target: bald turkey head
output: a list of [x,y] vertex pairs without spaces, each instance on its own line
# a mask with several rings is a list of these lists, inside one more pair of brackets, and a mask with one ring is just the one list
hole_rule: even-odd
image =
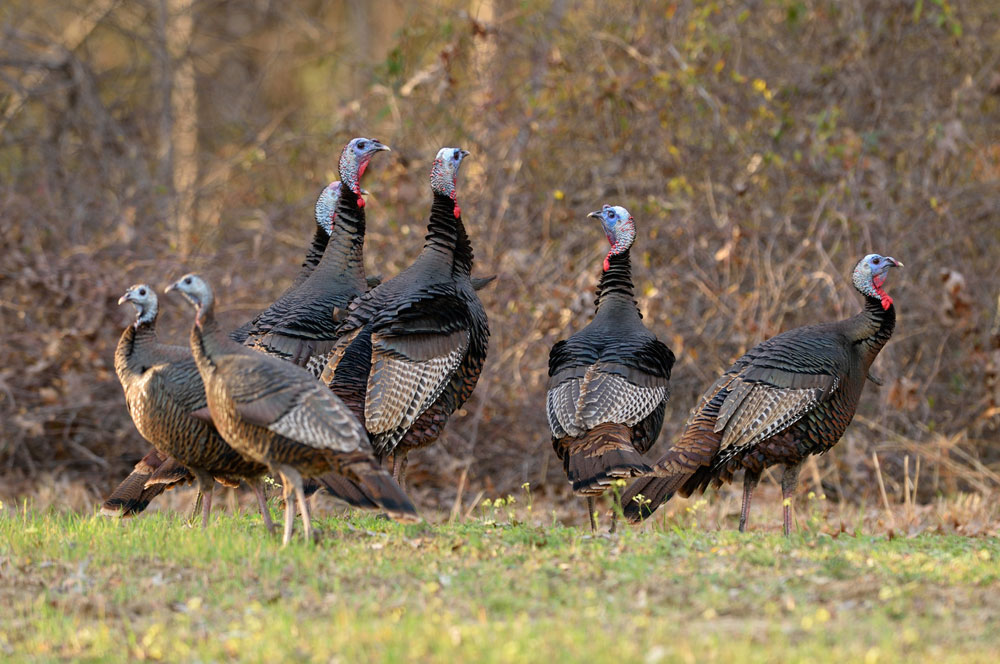
[[165,292],[177,291],[188,300],[197,311],[196,322],[200,322],[203,314],[213,306],[213,294],[209,285],[197,274],[189,273],[166,288]]
[[885,257],[878,254],[869,254],[860,260],[853,271],[852,280],[856,289],[864,295],[869,297],[878,298],[881,302],[883,309],[887,310],[892,305],[893,301],[883,288],[889,268],[902,267],[903,263],[891,257]]
[[456,218],[460,217],[461,211],[457,201],[457,180],[459,169],[464,158],[470,154],[468,151],[458,148],[445,147],[439,150],[432,166],[430,177],[432,189],[435,193],[445,195],[455,201],[454,214]]
[[126,292],[118,301],[119,305],[128,302],[132,303],[136,310],[136,320],[134,324],[136,328],[143,324],[152,322],[156,319],[158,306],[158,301],[156,293],[151,287],[146,284],[137,284],[130,287]]
[[339,172],[341,181],[351,189],[357,196],[357,203],[359,207],[364,207],[364,200],[361,195],[363,191],[360,186],[360,181],[373,155],[380,151],[390,151],[389,147],[374,139],[362,137],[358,137],[351,140],[345,147],[342,152],[339,164]]
[[604,272],[609,269],[611,256],[626,253],[633,244],[635,237],[635,228],[634,221],[628,210],[620,206],[604,205],[600,211],[591,212],[588,217],[600,219],[611,248],[604,260],[603,266]]

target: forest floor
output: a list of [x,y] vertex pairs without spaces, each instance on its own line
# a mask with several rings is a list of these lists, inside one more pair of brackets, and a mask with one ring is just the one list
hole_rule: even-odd
[[286,548],[263,532],[258,514],[218,509],[207,531],[187,526],[180,511],[154,511],[124,522],[92,514],[33,508],[30,501],[0,506],[0,658],[16,660],[318,661],[647,662],[761,661],[812,662],[995,661],[1000,645],[1000,542],[995,535],[969,537],[943,527],[886,528],[856,509],[848,523],[811,497],[799,503],[798,532],[786,540],[778,531],[780,503],[767,494],[755,506],[751,533],[739,534],[730,523],[715,524],[711,508],[696,500],[673,515],[610,535],[567,525],[527,494],[514,504],[479,504],[473,515],[403,526],[369,515],[319,515],[319,541],[308,545],[299,536]]

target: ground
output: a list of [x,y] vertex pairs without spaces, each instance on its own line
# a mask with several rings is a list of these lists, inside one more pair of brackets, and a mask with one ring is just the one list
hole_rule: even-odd
[[3,506],[0,516],[0,654],[13,659],[54,660],[282,661],[290,656],[307,661],[637,661],[641,662],[766,661],[994,661],[1000,641],[1000,542],[995,538],[925,532],[911,537],[865,534],[852,523],[843,533],[817,510],[800,510],[800,532],[787,540],[772,528],[778,505],[761,506],[758,529],[746,534],[698,525],[697,504],[684,515],[607,535],[564,524],[523,499],[517,505],[482,505],[469,519],[403,526],[363,514],[320,516],[320,541],[310,545],[298,538],[284,550],[276,537],[265,537],[258,514],[218,511],[208,530],[188,527],[179,512],[164,510],[124,522],[95,515],[33,510],[29,504]]

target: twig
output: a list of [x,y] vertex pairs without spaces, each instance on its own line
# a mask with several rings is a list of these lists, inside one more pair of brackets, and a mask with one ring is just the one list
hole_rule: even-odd
[[461,512],[462,498],[464,489],[466,482],[468,470],[468,466],[463,468],[459,480],[456,495],[449,519],[449,523],[454,523],[459,517]]
[[463,520],[467,520],[472,517],[472,513],[480,502],[485,494],[484,490],[480,490],[475,497],[466,511],[463,517]]
[[911,485],[909,473],[909,454],[904,455],[904,471],[903,496],[904,510],[908,521],[912,522],[913,512],[913,506],[911,498]]
[[897,528],[895,519],[889,502],[887,496],[880,466],[876,452],[872,452],[872,456],[877,474],[876,475],[883,503],[893,531]]

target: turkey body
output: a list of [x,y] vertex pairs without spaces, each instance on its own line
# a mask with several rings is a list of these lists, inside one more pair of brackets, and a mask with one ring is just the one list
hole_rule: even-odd
[[[745,470],[744,503],[740,529],[745,529],[753,489],[763,469],[777,463],[785,466],[782,482],[783,496],[789,501],[794,492],[801,463],[810,455],[826,453],[841,437],[855,414],[870,366],[890,337],[895,325],[895,310],[890,299],[887,307],[879,297],[868,296],[863,311],[850,319],[792,329],[763,342],[738,359],[703,396],[680,437],[655,465],[656,477],[645,477],[631,485],[623,498],[626,517],[635,522],[647,516],[675,493],[686,495],[731,481],[736,471]],[[790,530],[790,516],[786,502],[785,532]]]
[[[549,389],[547,397],[547,410],[555,451],[564,464],[574,490],[582,495],[602,494],[613,477],[632,477],[631,469],[643,473],[650,471],[639,455],[648,451],[659,435],[669,394],[668,382],[674,359],[673,353],[644,327],[633,302],[605,302],[591,323],[579,332],[555,345],[549,356]],[[604,432],[619,431],[619,441],[628,445],[618,447],[624,463],[622,474],[612,465],[595,469],[589,476],[570,474],[570,457],[593,436],[587,435],[604,424]]]
[[590,323],[567,339],[557,342],[550,351],[548,368],[549,378],[546,407],[553,447],[576,494],[587,498],[591,527],[596,530],[594,498],[603,494],[615,480],[646,474],[651,470],[641,455],[649,450],[659,435],[669,394],[669,378],[675,358],[669,348],[644,326],[640,312],[634,299],[629,250],[634,239],[634,221],[625,208],[605,206],[603,210],[589,215],[601,219],[612,248],[606,259],[596,293],[596,313]]
[[324,387],[306,370],[272,356],[259,353],[234,342],[221,332],[215,319],[212,295],[206,284],[196,275],[188,275],[171,287],[179,290],[195,304],[198,314],[190,336],[191,349],[204,384],[211,417],[224,439],[247,458],[266,466],[282,477],[286,495],[285,543],[290,540],[294,506],[290,492],[295,491],[302,513],[307,540],[310,535],[310,521],[303,491],[302,476],[311,477],[330,472],[338,473],[367,488],[379,506],[397,518],[416,518],[415,508],[392,479],[375,461],[364,429],[344,404]]
[[473,256],[469,240],[453,198],[435,192],[424,250],[414,263],[394,278],[369,291],[352,305],[339,332],[343,335],[330,357],[322,379],[352,410],[364,424],[380,459],[392,453],[404,459],[408,452],[436,441],[451,414],[468,399],[476,385],[487,355],[489,332],[487,317],[470,278]]
[[200,489],[206,500],[203,524],[207,521],[214,479],[234,488],[244,479],[259,491],[258,481],[267,470],[265,466],[246,459],[226,443],[214,426],[201,415],[207,405],[206,396],[195,360],[186,348],[159,344],[155,336],[155,316],[153,321],[130,325],[123,333],[116,350],[115,367],[124,392],[129,412],[140,434],[156,447],[165,463],[147,463],[151,472],[143,485],[147,493],[165,485],[154,479],[156,474],[165,475],[170,467],[178,471],[165,484],[173,484],[180,477],[177,463],[182,464],[198,479]]

